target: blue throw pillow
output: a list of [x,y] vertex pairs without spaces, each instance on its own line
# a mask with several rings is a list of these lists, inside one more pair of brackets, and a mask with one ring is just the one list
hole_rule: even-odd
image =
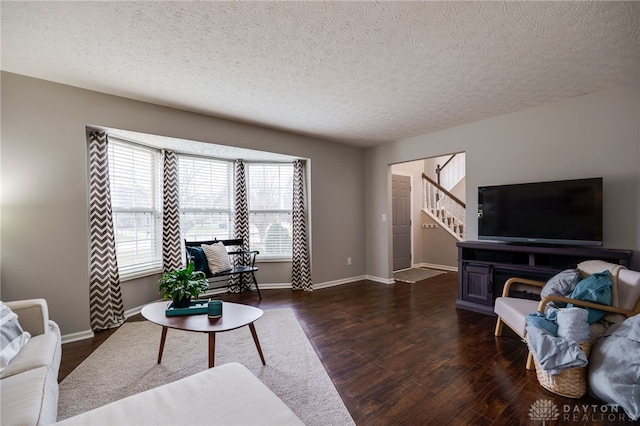
[[200,271],[204,272],[207,277],[211,276],[212,274],[210,270],[206,256],[202,248],[200,247],[191,247],[187,246],[186,248],[187,252],[191,258],[194,263],[194,267],[196,271]]
[[[593,274],[578,283],[575,288],[570,297],[574,299],[593,302],[605,305],[611,305],[612,296],[611,291],[612,284],[610,272],[606,270],[602,272]],[[596,322],[606,315],[605,311],[590,308],[586,308],[588,311],[588,323],[592,324]],[[574,304],[568,304],[568,307],[572,307]]]

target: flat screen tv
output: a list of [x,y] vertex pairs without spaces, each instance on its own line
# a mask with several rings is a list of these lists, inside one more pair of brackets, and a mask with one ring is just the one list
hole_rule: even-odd
[[581,246],[602,246],[603,205],[602,200],[602,178],[582,179],[488,186],[478,187],[478,239],[483,240],[492,240],[521,243]]

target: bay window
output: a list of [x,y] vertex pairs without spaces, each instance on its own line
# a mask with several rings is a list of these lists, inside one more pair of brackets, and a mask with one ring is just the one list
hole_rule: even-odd
[[[162,271],[162,154],[160,150],[110,137],[108,147],[110,187],[118,266],[121,279],[125,280]],[[234,239],[234,161],[206,157],[178,154],[178,171],[181,239],[192,240]],[[289,163],[245,163],[250,235],[250,249],[260,251],[260,259],[292,259],[292,215],[293,165]]]

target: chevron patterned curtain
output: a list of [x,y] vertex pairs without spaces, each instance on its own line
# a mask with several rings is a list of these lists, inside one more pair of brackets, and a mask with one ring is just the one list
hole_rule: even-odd
[[181,241],[180,226],[179,199],[178,158],[175,152],[171,151],[163,151],[163,158],[163,231],[162,238],[163,268],[165,272],[171,271],[182,267]]
[[[243,238],[243,250],[249,250],[249,223],[248,200],[245,171],[245,166],[243,160],[237,159],[235,163],[234,183],[235,187],[234,196],[234,232],[235,238]],[[240,276],[232,276],[230,283],[233,285],[229,288],[231,292],[240,292]],[[234,256],[234,266],[241,266],[243,263],[239,256]]]
[[294,161],[293,192],[292,223],[292,288],[296,290],[313,291],[308,250],[308,242],[306,224],[305,197],[305,180],[304,176],[305,172],[304,162],[300,160]]
[[108,142],[107,133],[100,131],[90,132],[89,143],[89,208],[90,242],[90,301],[90,325],[93,330],[101,330],[116,327],[125,321],[116,253],[110,193],[108,157]]

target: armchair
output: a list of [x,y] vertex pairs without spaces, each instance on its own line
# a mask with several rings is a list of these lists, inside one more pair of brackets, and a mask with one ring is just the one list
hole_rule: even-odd
[[[613,322],[620,322],[626,317],[630,317],[640,313],[640,272],[629,270],[621,266],[599,261],[588,261],[579,263],[578,268],[581,278],[605,270],[612,272],[613,280],[613,298],[611,306],[598,304],[591,302],[578,300],[558,295],[547,295],[539,301],[519,298],[510,296],[510,289],[515,284],[524,284],[541,290],[547,283],[534,280],[514,277],[509,279],[505,284],[502,296],[497,298],[495,302],[494,311],[498,316],[495,331],[495,336],[501,336],[504,324],[508,326],[524,340],[526,336],[526,316],[537,311],[545,313],[550,302],[558,302],[571,303],[575,306],[598,309],[609,313],[606,318]],[[526,367],[529,371],[534,369],[533,356],[529,353],[527,359]],[[592,339],[599,333],[592,330]],[[599,326],[594,323],[593,328]],[[611,315],[623,315],[616,317]],[[601,329],[600,333],[605,330]]]
[[[502,296],[496,299],[494,307],[494,311],[498,316],[494,336],[501,336],[505,324],[510,328],[523,340],[526,338],[526,318],[527,314],[538,311],[539,301],[532,299],[527,299],[516,297],[510,297],[511,287],[517,284],[522,284],[527,285],[534,289],[534,293],[539,293],[545,284],[544,282],[522,278],[514,277],[507,280],[503,289]],[[526,367],[529,370],[534,370],[533,355],[529,353],[527,358]]]

